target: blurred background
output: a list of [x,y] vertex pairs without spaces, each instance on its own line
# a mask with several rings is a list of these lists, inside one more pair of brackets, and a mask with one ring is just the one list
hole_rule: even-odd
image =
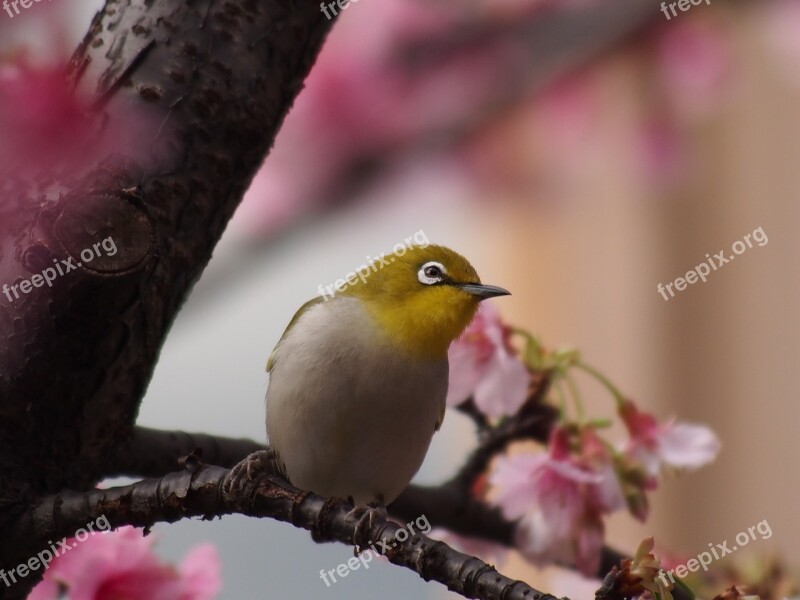
[[[704,2],[668,20],[652,0],[602,2],[587,0],[361,0],[344,10],[310,77],[212,261],[171,331],[140,413],[140,425],[264,440],[265,360],[297,307],[327,285],[418,231],[467,255],[485,281],[509,288],[514,295],[496,303],[504,318],[539,335],[551,347],[573,346],[643,406],[660,416],[709,424],[722,439],[723,451],[714,466],[666,481],[652,498],[651,520],[641,525],[625,513],[610,520],[606,541],[630,553],[642,538],[654,534],[659,548],[690,557],[766,519],[774,533],[723,559],[727,563],[780,552],[791,559],[800,531],[797,509],[800,483],[793,467],[798,409],[793,407],[800,345],[798,262],[800,255],[800,1]],[[176,561],[201,540],[215,543],[223,561],[224,598],[361,598],[379,593],[385,599],[457,597],[406,570],[376,563],[327,588],[318,574],[348,560],[353,550],[340,545],[314,545],[307,533],[273,521],[228,517],[210,523],[190,522],[154,527],[160,555]],[[49,65],[72,52],[102,1],[59,1],[35,6],[12,20],[0,12],[0,73],[16,60]],[[471,423],[451,410],[416,481],[438,483],[456,470],[474,441]],[[656,291],[695,266],[761,227],[768,239],[667,301]],[[560,596],[564,582],[512,555],[501,569]],[[600,389],[585,382],[591,413],[607,417],[614,408]]]

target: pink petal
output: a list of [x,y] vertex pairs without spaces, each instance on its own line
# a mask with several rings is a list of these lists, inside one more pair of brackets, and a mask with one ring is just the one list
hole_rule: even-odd
[[39,582],[29,594],[27,600],[58,600],[59,586],[52,579],[46,578]]
[[588,472],[566,462],[551,459],[545,453],[499,456],[489,477],[489,482],[495,488],[496,494],[492,503],[501,508],[506,518],[516,519],[538,508],[544,510],[548,517],[556,520],[563,517],[568,521],[581,513],[583,508],[580,484],[595,483],[599,481],[597,474]]
[[184,588],[180,600],[213,600],[221,590],[222,585],[220,571],[221,567],[216,548],[210,544],[204,544],[193,549],[183,560],[180,567],[180,571]]
[[527,559],[541,566],[554,563],[571,563],[574,559],[574,552],[572,540],[559,528],[554,526],[554,522],[542,511],[531,512],[520,520],[515,531],[515,546]]
[[654,478],[660,473],[661,465],[661,458],[654,445],[652,444],[645,445],[635,440],[630,440],[627,444],[623,445],[622,451],[627,455],[632,462],[640,465],[647,475]]
[[717,437],[711,429],[703,425],[682,423],[667,425],[658,437],[658,446],[660,455],[665,463],[675,468],[696,469],[714,461],[720,449],[721,445]]
[[451,345],[448,355],[450,366],[449,386],[447,400],[449,406],[458,405],[473,394],[477,407],[488,416],[495,417],[513,414],[526,400],[529,377],[526,367],[511,351],[506,342],[507,330],[501,321],[497,310],[490,304],[482,304],[466,331]]
[[475,390],[475,402],[479,409],[488,416],[496,417],[515,414],[526,400],[529,380],[529,375],[526,367],[515,357],[510,355],[503,348],[498,348],[493,358],[487,367],[483,376]]
[[525,514],[538,503],[539,495],[538,479],[541,468],[549,461],[546,453],[539,454],[525,454],[498,457],[489,476],[489,483],[497,490],[497,495],[492,503],[500,507],[507,519],[515,519]]
[[67,587],[69,600],[116,600],[123,598],[157,600],[210,600],[219,591],[219,566],[212,548],[200,547],[186,557],[180,573],[167,564],[161,563],[152,550],[153,537],[145,538],[142,531],[131,527],[124,527],[114,532],[90,535],[82,541],[73,539],[67,541],[73,547],[53,560],[43,582],[37,589],[38,600],[50,600],[52,591],[60,582]]
[[595,510],[599,513],[611,513],[626,507],[626,502],[623,491],[616,473],[612,466],[608,464],[603,469],[599,476],[601,480],[590,489],[590,500]]
[[619,413],[625,424],[631,438],[637,441],[644,442],[648,442],[653,440],[659,429],[658,424],[654,416],[649,413],[639,410],[633,402],[627,401],[619,408]]
[[449,369],[449,376],[448,391],[446,401],[447,406],[458,406],[472,396],[485,371],[485,367],[480,363],[478,350],[468,343],[458,340],[451,345],[448,353]]
[[566,461],[551,460],[547,463],[547,467],[555,473],[567,480],[577,483],[598,484],[603,481],[603,475],[599,473],[588,471]]
[[601,554],[604,538],[603,522],[599,521],[581,523],[578,528],[578,533],[576,543],[576,548],[575,565],[580,572],[588,577],[596,575],[599,569]]

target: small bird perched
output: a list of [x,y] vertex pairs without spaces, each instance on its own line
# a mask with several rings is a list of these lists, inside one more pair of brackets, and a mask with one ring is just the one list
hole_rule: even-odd
[[444,246],[414,246],[392,256],[388,264],[329,299],[315,298],[300,307],[270,356],[267,367],[271,376],[266,397],[268,438],[291,484],[324,496],[350,498],[358,505],[385,505],[393,501],[408,484],[423,462],[434,432],[442,425],[448,382],[448,346],[470,323],[481,300],[510,293],[502,288],[482,284],[474,268],[465,258]]

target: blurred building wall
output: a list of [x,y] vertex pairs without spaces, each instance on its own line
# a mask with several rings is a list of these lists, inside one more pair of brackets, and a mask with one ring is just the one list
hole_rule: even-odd
[[[623,60],[609,64],[603,75],[611,90],[604,101],[602,137],[612,142],[593,162],[558,183],[555,202],[548,194],[500,199],[475,218],[475,229],[495,231],[484,248],[505,271],[500,280],[513,290],[506,316],[538,333],[551,346],[579,346],[586,360],[610,376],[627,394],[660,416],[709,424],[719,435],[724,446],[717,463],[698,472],[666,479],[652,498],[652,520],[642,526],[626,515],[612,519],[609,540],[618,548],[631,551],[642,538],[653,533],[663,546],[691,557],[767,518],[773,532],[771,539],[754,541],[726,561],[779,552],[791,560],[800,528],[796,513],[800,488],[796,474],[797,370],[800,353],[800,286],[798,280],[800,205],[800,143],[799,94],[768,58],[745,17],[738,24],[737,71],[730,95],[719,114],[690,134],[691,178],[665,194],[631,176],[616,149],[627,143],[636,118],[641,74]],[[721,249],[731,255],[731,244],[761,226],[769,243],[755,246],[667,302],[657,293],[657,284],[670,282]],[[614,410],[611,402],[600,388],[588,381],[583,390],[597,415]],[[529,569],[517,562],[521,574]]]

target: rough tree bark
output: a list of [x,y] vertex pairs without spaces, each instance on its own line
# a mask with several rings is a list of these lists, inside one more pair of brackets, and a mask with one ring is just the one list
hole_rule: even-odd
[[[8,177],[0,182],[0,283],[25,280],[57,261],[79,261],[80,252],[111,235],[120,251],[61,277],[52,288],[42,287],[12,303],[0,295],[0,568],[9,569],[30,557],[30,550],[44,547],[47,533],[66,531],[54,516],[66,489],[91,513],[92,487],[106,474],[127,471],[160,476],[166,454],[126,456],[124,450],[142,452],[147,436],[164,441],[162,434],[134,429],[137,412],[168,329],[271,145],[333,22],[321,16],[318,3],[280,0],[107,0],[71,61],[71,74],[81,86],[92,85],[96,110],[92,119],[122,121],[131,107],[144,107],[162,122],[151,142],[149,156],[132,155],[120,146],[85,172],[40,175],[34,182]],[[221,443],[198,435],[192,441],[207,448],[207,459],[224,464],[252,448],[248,442]],[[23,598],[37,578],[31,577],[10,591],[0,585],[0,598]],[[214,474],[216,484],[222,473],[206,469],[192,476],[199,495]],[[624,31],[613,31],[606,45],[652,18],[639,10],[637,21]],[[424,492],[411,490],[406,502],[431,500]],[[177,449],[187,442],[179,433],[170,438]],[[502,535],[507,540],[511,530],[505,523]],[[641,2],[624,0],[629,10]],[[340,521],[338,539],[347,538]],[[52,507],[49,517],[40,511]]]
[[[98,118],[123,119],[131,105],[149,105],[148,111],[163,113],[168,139],[154,141],[152,160],[128,161],[123,149],[60,190],[52,186],[43,198],[32,184],[26,188],[4,182],[0,199],[0,280],[11,283],[40,272],[55,259],[79,259],[79,252],[112,235],[120,252],[60,278],[54,288],[41,288],[12,304],[0,298],[0,531],[8,529],[36,496],[68,488],[80,490],[94,487],[113,449],[131,437],[139,403],[155,365],[161,343],[189,289],[205,267],[222,232],[268,150],[331,25],[315,3],[274,0],[178,1],[108,0],[73,58],[73,73],[83,81],[97,82]],[[0,535],[0,569],[21,562],[14,538]]]

